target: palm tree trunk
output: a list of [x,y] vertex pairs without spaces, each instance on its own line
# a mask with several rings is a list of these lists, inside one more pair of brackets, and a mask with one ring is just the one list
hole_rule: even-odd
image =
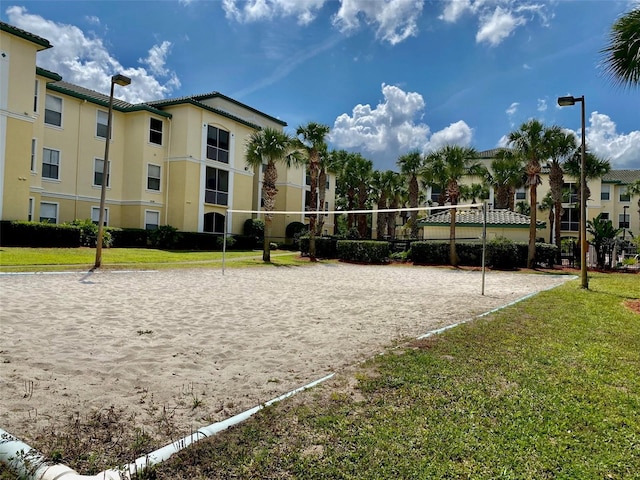
[[527,268],[533,268],[535,260],[535,248],[537,228],[537,186],[534,181],[530,186],[530,217],[529,240],[528,251]]
[[272,212],[275,206],[275,198],[278,191],[275,185],[277,177],[277,169],[275,164],[273,161],[269,161],[264,172],[263,183],[263,191],[265,218],[265,227],[263,249],[263,261],[270,262],[270,241],[272,229]]
[[316,229],[316,235],[320,237],[323,233],[324,220],[324,213],[326,193],[326,172],[325,168],[321,168],[319,174],[318,178],[319,198],[319,205],[321,213],[318,218]]
[[310,191],[310,204],[309,209],[311,213],[309,219],[309,257],[312,262],[316,261],[316,246],[315,244],[316,228],[317,200],[318,163],[310,159],[309,166],[311,180]]
[[[456,213],[457,208],[450,208],[450,216],[451,220],[450,227],[450,262],[452,266],[456,267],[458,264],[458,258],[456,248]],[[452,201],[452,206],[455,205]]]

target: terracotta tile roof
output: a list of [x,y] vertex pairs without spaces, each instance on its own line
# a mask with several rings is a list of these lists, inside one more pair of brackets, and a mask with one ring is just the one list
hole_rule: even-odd
[[640,170],[613,170],[606,174],[602,178],[602,183],[612,183],[629,184],[634,182],[640,179]]
[[[504,209],[496,209],[487,211],[487,225],[495,226],[528,227],[530,223],[530,217],[519,213]],[[463,211],[458,211],[456,215],[456,225],[475,226],[483,226],[483,214],[482,210],[465,210]],[[418,220],[418,226],[433,226],[450,225],[451,219],[449,209],[445,206],[448,210],[433,214]],[[537,221],[538,228],[545,228],[545,222]]]

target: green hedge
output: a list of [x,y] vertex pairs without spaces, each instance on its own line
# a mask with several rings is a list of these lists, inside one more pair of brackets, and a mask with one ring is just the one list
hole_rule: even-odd
[[360,240],[339,240],[336,245],[339,259],[345,261],[374,264],[380,264],[389,262],[390,250],[389,242],[382,241]]
[[65,248],[76,248],[81,246],[81,230],[79,226],[20,221],[0,221],[0,245],[7,247],[11,246],[18,247]]
[[112,235],[113,247],[122,248],[146,248],[148,245],[149,230],[133,228],[108,228]]
[[[514,242],[502,237],[487,242],[486,265],[499,269],[527,268],[528,242]],[[411,259],[415,265],[450,265],[449,241],[439,241],[431,242],[417,241],[411,243]],[[460,265],[467,266],[482,266],[482,244],[478,242],[457,242],[456,247]],[[544,243],[536,243],[536,266],[552,266],[557,252],[557,247],[553,245]]]
[[[316,237],[315,241],[316,243],[316,258],[333,259],[338,258],[337,241],[339,240],[334,237]],[[302,255],[309,255],[309,236],[301,236],[299,239],[299,247]]]

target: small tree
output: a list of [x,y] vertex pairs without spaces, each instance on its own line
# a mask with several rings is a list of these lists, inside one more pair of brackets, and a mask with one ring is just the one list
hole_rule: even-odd
[[610,220],[606,220],[602,218],[602,214],[600,214],[592,220],[587,221],[587,231],[594,237],[589,243],[594,246],[596,250],[597,262],[598,266],[604,269],[606,256],[609,255],[609,269],[611,266],[613,248],[615,244],[615,240],[622,230],[615,228]]

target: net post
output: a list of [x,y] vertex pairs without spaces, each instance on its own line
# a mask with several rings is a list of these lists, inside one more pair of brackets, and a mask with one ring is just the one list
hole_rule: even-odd
[[223,239],[222,265],[222,274],[223,276],[225,272],[225,268],[226,246],[226,242],[227,234],[228,222],[229,210],[227,207],[224,220]]
[[481,295],[485,295],[485,275],[486,269],[485,265],[486,261],[486,234],[487,220],[488,200],[485,199],[483,202],[483,219],[482,242],[482,282]]

